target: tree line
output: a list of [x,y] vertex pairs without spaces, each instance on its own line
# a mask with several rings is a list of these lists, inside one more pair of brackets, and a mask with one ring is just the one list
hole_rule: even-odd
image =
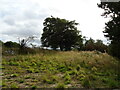
[[[98,4],[98,7],[103,9],[105,10],[102,16],[108,17],[112,17],[111,18],[106,24],[105,22],[105,29],[103,32],[105,37],[110,41],[110,45],[108,46],[104,44],[103,44],[102,40],[96,40],[96,41],[91,38],[88,40],[86,40],[81,34],[81,32],[82,31],[78,30],[77,25],[79,25],[75,20],[71,21],[64,19],[53,17],[54,16],[48,17],[46,18],[43,23],[44,28],[43,29],[43,33],[41,39],[42,47],[48,47],[54,50],[58,50],[58,49],[62,51],[76,50],[81,51],[91,51],[96,50],[102,52],[106,52],[106,51],[111,55],[120,58],[120,2],[100,2],[102,3]],[[10,47],[8,48],[15,47],[19,47],[22,53],[26,51],[25,49],[27,48],[26,43],[30,41],[28,40],[34,39],[30,37],[31,38],[24,39],[19,42],[19,44],[15,43],[10,41],[5,43],[1,42],[5,47]]]
[[104,44],[103,44],[102,40],[97,40],[96,42],[91,38],[88,40],[84,39],[86,38],[84,37],[80,34],[80,30],[77,29],[78,22],[77,24],[75,21],[71,21],[64,19],[56,18],[52,16],[47,18],[44,21],[43,26],[44,24],[43,33],[41,38],[42,46],[45,47],[49,47],[53,49],[54,50],[56,50],[58,48],[62,51],[68,51],[74,49],[81,51],[82,50],[91,51],[96,50],[102,52],[108,51],[107,50],[107,46]]

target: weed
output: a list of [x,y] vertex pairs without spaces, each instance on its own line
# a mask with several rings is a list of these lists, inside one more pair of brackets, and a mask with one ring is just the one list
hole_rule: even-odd
[[6,86],[7,84],[6,85],[5,81],[2,81],[2,87]]
[[62,83],[58,83],[57,87],[55,88],[65,88],[66,86]]
[[98,71],[97,70],[97,69],[94,65],[94,68],[93,66],[91,70],[94,72]]
[[70,82],[72,81],[68,80],[64,82],[66,84],[64,85],[69,84],[72,83]]
[[19,75],[17,74],[11,74],[10,78],[11,77],[17,77]]
[[85,79],[85,75],[84,74],[80,74],[77,78],[78,80],[83,81]]
[[79,66],[81,65],[77,65],[76,70],[79,71],[81,67]]
[[34,85],[30,87],[33,89],[36,89],[37,87],[38,86]]
[[98,78],[94,75],[92,74],[88,76],[90,80],[94,81],[95,80]]
[[32,68],[30,68],[26,70],[28,71],[26,72],[30,73],[34,73],[34,69]]
[[30,79],[31,77],[30,76],[26,76],[25,79]]
[[12,83],[10,87],[11,88],[19,88],[17,84],[16,83]]
[[91,81],[87,78],[85,78],[82,83],[83,86],[87,88],[90,88],[91,87],[90,82]]
[[109,87],[112,88],[119,88],[120,86],[119,86],[118,82],[111,80],[109,80]]
[[18,82],[20,83],[24,83],[24,80],[23,79],[19,79]]
[[[55,84],[56,80],[56,78],[54,77],[50,77],[44,76],[43,79],[43,83],[54,84]],[[49,79],[48,80],[48,78],[49,78]]]
[[67,81],[71,80],[71,78],[68,72],[66,72],[66,74],[64,76],[65,81]]
[[19,64],[19,63],[12,61],[11,62],[10,60],[9,65],[14,66],[18,66]]
[[59,66],[58,69],[60,72],[66,72],[67,71],[67,67],[63,64]]

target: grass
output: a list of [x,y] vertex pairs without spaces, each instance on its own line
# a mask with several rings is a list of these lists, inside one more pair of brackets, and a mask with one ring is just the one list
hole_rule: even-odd
[[[83,88],[120,88],[120,78],[118,70],[119,66],[119,62],[114,58],[105,53],[100,53],[85,51],[78,52],[76,51],[70,51],[66,52],[56,51],[45,51],[38,54],[30,55],[32,54],[26,55],[7,56],[3,56],[2,61],[2,68],[4,67],[3,71],[2,69],[3,75],[2,73],[3,79],[2,77],[3,88],[29,88],[27,87],[36,88]],[[12,82],[12,86],[11,84]]]

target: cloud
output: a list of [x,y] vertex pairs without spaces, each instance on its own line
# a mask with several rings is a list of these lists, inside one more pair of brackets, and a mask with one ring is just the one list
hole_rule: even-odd
[[35,35],[40,38],[40,34],[42,33],[42,30],[43,26],[42,25],[43,21],[48,14],[47,15],[47,10],[35,4],[30,2],[30,0],[28,3],[28,0],[10,0],[12,1],[6,0],[1,0],[0,3],[0,28],[1,26],[0,35],[3,37],[0,37],[1,40],[5,41],[10,40],[14,41],[18,41],[17,37],[26,37]]
[[[0,0],[0,35],[2,35],[2,37],[0,37],[1,40],[5,41],[10,40],[17,41],[17,38],[15,37],[25,37],[35,35],[40,38],[42,33],[43,26],[43,22],[46,17],[51,16],[51,15],[55,17],[64,18],[70,20],[77,20],[75,21],[81,25],[77,27],[79,28],[77,29],[81,30],[83,35],[88,37],[92,37],[94,39],[105,39],[103,33],[102,33],[104,26],[104,24],[107,20],[101,17],[100,15],[102,14],[103,10],[102,10],[97,7],[97,3],[101,2],[99,1],[101,0],[92,0],[94,1],[86,0],[28,0]],[[38,41],[35,42],[38,43]]]

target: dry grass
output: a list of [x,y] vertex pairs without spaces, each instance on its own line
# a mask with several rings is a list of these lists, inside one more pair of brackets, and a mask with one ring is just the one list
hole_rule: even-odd
[[[7,56],[3,56],[3,67],[2,65],[3,73],[3,88],[25,88],[29,87],[34,88],[44,88],[48,87],[53,88],[62,87],[64,88],[73,87],[77,88],[82,87],[90,88],[93,87],[98,88],[102,87],[106,88],[110,88],[114,87],[115,88],[119,88],[119,80],[116,79],[119,78],[118,73],[117,71],[119,66],[118,64],[119,62],[114,58],[105,53],[103,53],[92,51],[94,52],[86,51],[88,52],[82,51],[81,52],[73,51],[64,52],[58,51],[42,51],[41,53],[32,55],[31,54],[27,55]],[[12,85],[9,83],[13,83]]]

